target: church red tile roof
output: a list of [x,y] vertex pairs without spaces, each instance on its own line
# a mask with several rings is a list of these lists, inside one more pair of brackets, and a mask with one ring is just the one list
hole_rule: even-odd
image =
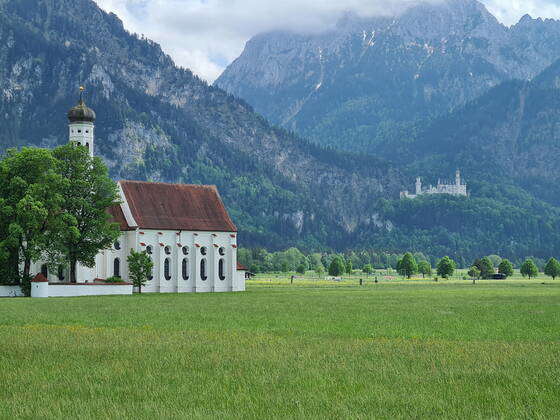
[[134,230],[134,228],[129,227],[120,205],[116,205],[111,207],[107,210],[111,217],[111,222],[119,224],[120,229],[121,231]]
[[237,270],[240,271],[248,271],[247,267],[246,267],[238,262],[237,265]]
[[[206,231],[231,232],[237,232],[237,228],[231,220],[215,186],[173,184],[132,181],[119,181],[133,217],[140,228],[147,229]],[[126,221],[121,211],[115,211],[114,219],[123,227],[122,220]]]

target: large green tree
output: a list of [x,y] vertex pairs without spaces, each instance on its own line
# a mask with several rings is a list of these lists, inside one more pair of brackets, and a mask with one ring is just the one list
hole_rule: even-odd
[[556,279],[555,278],[560,276],[560,262],[554,258],[550,258],[545,267],[544,272],[546,275],[552,277],[554,281]]
[[512,276],[514,272],[513,265],[508,259],[503,259],[500,263],[498,267],[498,270],[500,274],[504,274],[505,276],[510,277]]
[[[0,163],[0,254],[2,270],[2,275],[8,276],[8,281],[12,283],[20,283],[21,279],[30,280],[31,263],[45,256],[45,251],[52,245],[53,233],[57,228],[63,201],[60,191],[63,179],[55,172],[56,162],[50,150],[31,148],[24,148],[20,151],[13,149],[7,151],[7,155]],[[21,277],[19,268],[22,264]]]
[[494,265],[490,258],[488,257],[483,257],[485,258],[474,260],[476,261],[472,264],[475,266],[480,270],[480,277],[484,279],[488,279],[491,278],[494,273]]
[[99,157],[90,157],[86,148],[70,144],[55,148],[52,155],[57,159],[57,166],[56,170],[64,179],[60,192],[64,200],[62,211],[62,221],[64,228],[59,230],[53,241],[53,249],[65,258],[70,268],[70,282],[76,283],[76,270],[77,262],[89,267],[95,266],[95,257],[100,250],[109,248],[119,235],[118,225],[109,222],[108,207],[119,203],[117,187],[114,181],[109,178],[107,169]]
[[328,272],[330,276],[332,276],[337,277],[342,275],[345,273],[346,267],[345,263],[342,257],[340,256],[336,256],[332,261],[329,267]]
[[532,259],[527,259],[522,265],[520,270],[523,277],[527,277],[531,278],[539,276],[538,275],[538,268]]
[[410,279],[412,276],[418,272],[418,265],[413,255],[408,251],[398,263],[398,273],[401,275],[406,277]]
[[453,275],[454,272],[456,267],[456,264],[450,257],[446,256],[439,260],[439,261],[437,265],[437,274],[443,278],[448,278]]

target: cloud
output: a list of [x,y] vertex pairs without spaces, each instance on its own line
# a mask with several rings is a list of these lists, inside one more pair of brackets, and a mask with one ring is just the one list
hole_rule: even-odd
[[512,25],[518,22],[523,15],[528,14],[535,18],[539,17],[544,18],[551,18],[560,19],[560,6],[557,1],[543,0],[485,0],[484,2],[489,11],[495,15],[500,21],[507,25]]
[[[315,32],[332,26],[344,11],[352,11],[361,16],[394,15],[419,0],[95,0],[103,9],[116,13],[123,21],[128,30],[141,34],[161,44],[164,50],[172,56],[177,64],[190,69],[208,82],[215,80],[227,65],[241,54],[247,40],[261,32],[279,29]],[[527,13],[537,16],[560,17],[560,7],[549,0],[486,0],[487,7],[504,23],[511,24]],[[427,0],[435,3],[440,0]]]

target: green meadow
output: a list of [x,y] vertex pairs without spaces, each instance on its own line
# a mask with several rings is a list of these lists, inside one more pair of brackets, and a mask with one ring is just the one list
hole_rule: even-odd
[[411,418],[558,418],[560,414],[560,280],[482,281],[475,285],[458,279],[438,282],[424,280],[368,282],[360,287],[354,279],[340,282],[298,279],[292,284],[286,279],[258,278],[250,282],[246,293],[231,294],[139,295],[134,296],[0,300],[0,418]]

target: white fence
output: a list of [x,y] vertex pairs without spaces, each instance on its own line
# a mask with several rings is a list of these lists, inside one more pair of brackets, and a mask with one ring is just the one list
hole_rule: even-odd
[[19,297],[23,296],[20,286],[10,286],[0,285],[0,297]]

